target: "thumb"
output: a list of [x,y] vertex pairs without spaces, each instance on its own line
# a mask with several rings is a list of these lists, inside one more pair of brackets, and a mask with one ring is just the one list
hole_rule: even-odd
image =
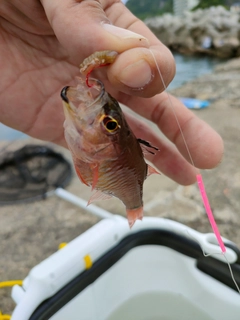
[[43,6],[48,19],[57,38],[61,44],[67,51],[69,55],[73,58],[75,63],[79,63],[84,58],[96,51],[107,50],[113,50],[120,53],[132,48],[139,47],[149,47],[149,42],[145,37],[131,31],[117,27],[112,25],[101,5],[99,1],[95,0],[87,0],[83,1],[69,0],[64,1],[54,0],[41,0]]

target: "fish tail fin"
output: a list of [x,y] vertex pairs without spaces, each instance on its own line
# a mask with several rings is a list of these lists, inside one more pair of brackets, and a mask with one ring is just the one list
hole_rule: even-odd
[[137,219],[142,220],[143,216],[143,207],[138,207],[140,208],[132,209],[126,209],[128,221],[130,227],[131,229]]

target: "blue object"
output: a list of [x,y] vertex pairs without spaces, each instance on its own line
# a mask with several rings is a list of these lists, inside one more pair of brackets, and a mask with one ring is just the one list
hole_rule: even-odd
[[201,100],[190,98],[186,98],[180,97],[179,99],[187,108],[192,109],[200,109],[205,108],[209,106],[210,102],[206,100]]
[[0,123],[0,140],[15,140],[20,139],[27,138],[27,135],[26,135],[19,131],[13,129]]

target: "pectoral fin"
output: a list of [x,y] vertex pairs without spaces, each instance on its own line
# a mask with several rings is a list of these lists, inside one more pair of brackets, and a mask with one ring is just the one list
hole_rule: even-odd
[[94,190],[97,184],[99,176],[99,164],[97,163],[93,163],[95,164],[91,164],[90,167],[92,171],[92,179],[93,177],[92,184],[92,191]]

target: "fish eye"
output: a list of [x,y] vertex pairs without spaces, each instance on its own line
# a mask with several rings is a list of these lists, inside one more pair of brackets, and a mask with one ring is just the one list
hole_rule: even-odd
[[103,124],[107,131],[111,133],[115,132],[119,127],[119,126],[118,122],[114,119],[110,117],[106,116],[103,120]]

